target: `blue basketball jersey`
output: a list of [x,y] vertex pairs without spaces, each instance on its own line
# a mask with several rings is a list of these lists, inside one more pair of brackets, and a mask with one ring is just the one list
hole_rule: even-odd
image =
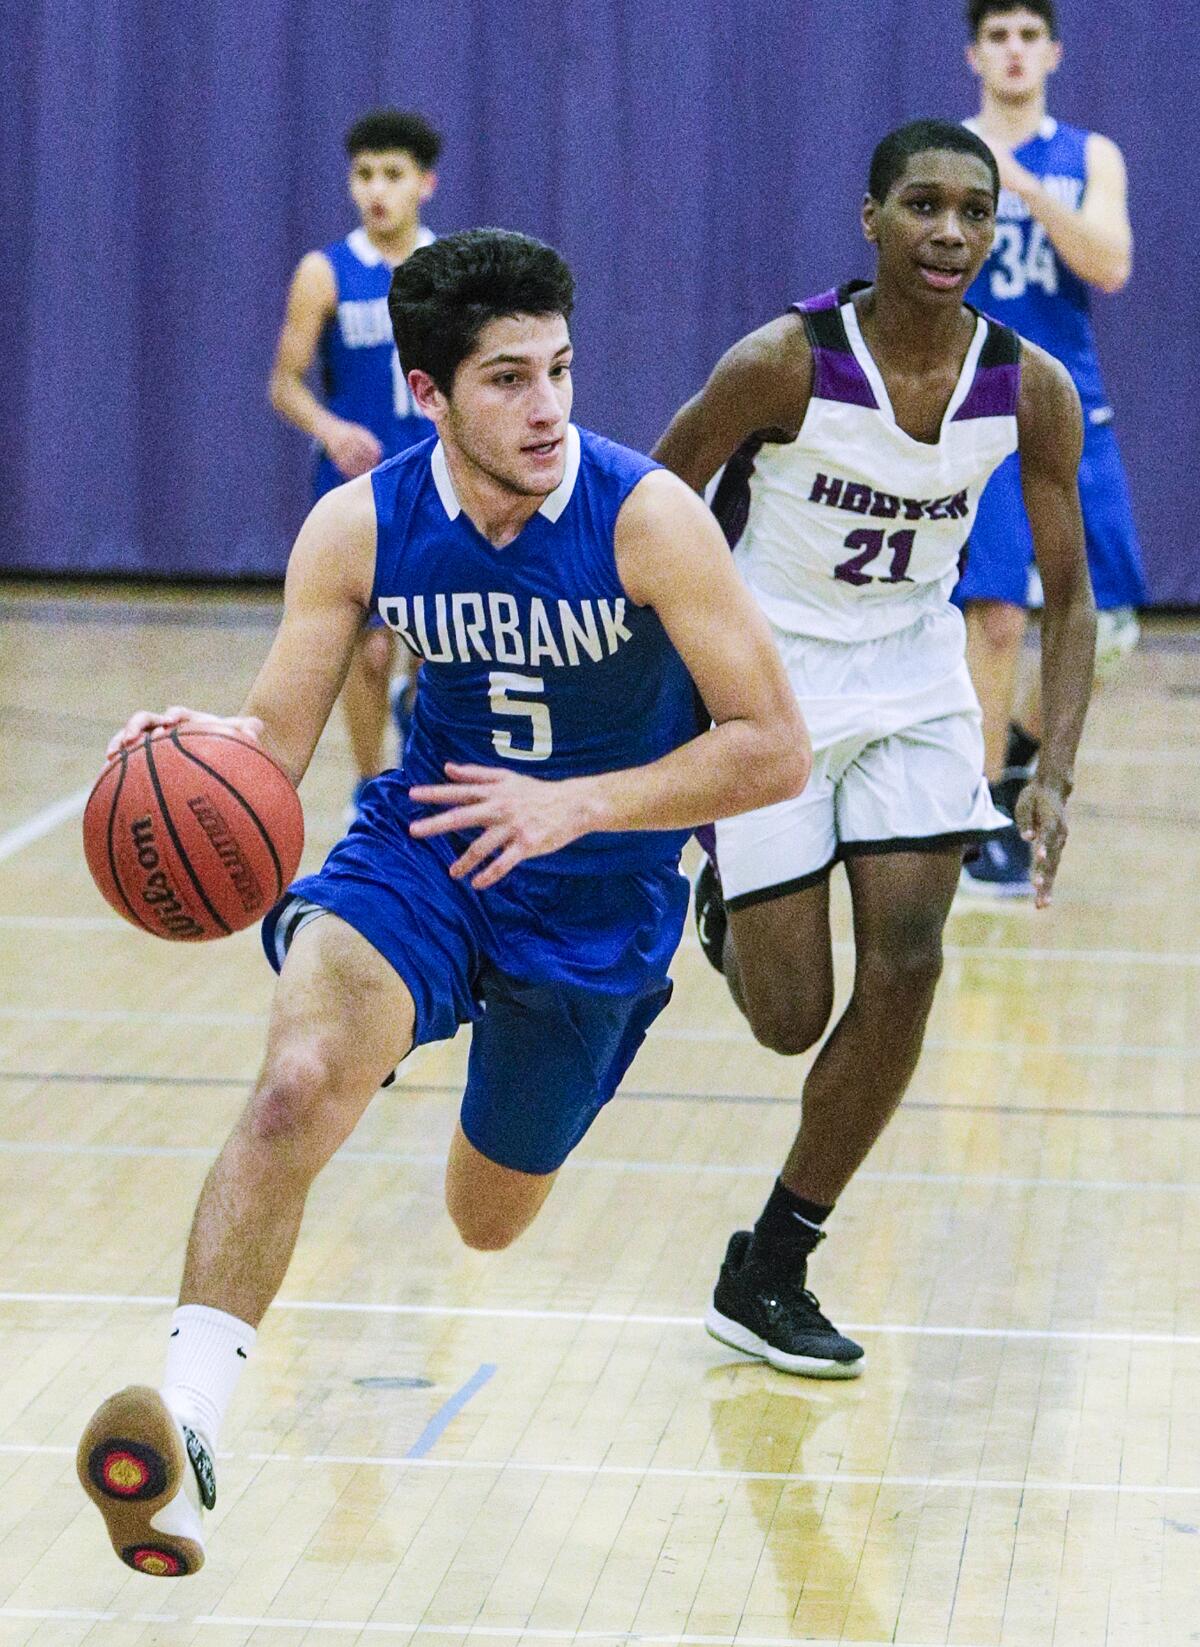
[[[372,471],[378,533],[372,607],[423,663],[412,727],[402,762],[407,784],[444,782],[446,761],[508,767],[537,778],[560,779],[647,764],[694,737],[699,730],[694,685],[654,611],[631,602],[620,582],[613,550],[618,511],[635,485],[657,465],[632,451],[570,425],[564,478],[510,545],[497,550],[474,526],[458,502],[440,441],[425,442]],[[590,874],[647,868],[678,859],[687,831],[591,834],[541,862],[558,873]]]
[[[1017,194],[1002,189],[998,205],[996,234],[992,250],[966,299],[1048,351],[1067,367],[1080,395],[1086,417],[1091,417],[1107,406],[1092,323],[1090,287],[1060,258],[1044,229]],[[1013,152],[1018,163],[1036,176],[1051,195],[1073,211],[1081,206],[1087,182],[1086,153],[1087,131],[1045,118],[1036,134]]]
[[[387,301],[393,269],[373,245],[361,226],[344,239],[322,249],[333,269],[337,291],[337,311],[329,318],[320,341],[320,361],[325,403],[338,416],[369,428],[381,442],[385,459],[432,435],[432,423],[418,414],[396,352]],[[430,244],[434,237],[428,229],[420,230],[417,246]]]

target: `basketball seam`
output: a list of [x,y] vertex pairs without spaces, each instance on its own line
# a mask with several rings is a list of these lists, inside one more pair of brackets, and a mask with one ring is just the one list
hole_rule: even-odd
[[[173,729],[170,735],[171,740],[179,752],[217,781],[244,809],[259,832],[271,856],[277,881],[275,902],[282,894],[284,884],[281,863],[271,838],[254,808],[233,785],[203,759],[184,748],[181,742],[178,729]],[[241,743],[241,739],[226,739]]]
[[226,935],[231,935],[233,930],[224,920],[209,901],[191,864],[170,815],[156,769],[151,747],[152,737],[148,733],[144,744],[148,770],[163,820],[180,861],[198,896],[211,917]]
[[126,777],[127,752],[122,750],[120,756],[120,770],[115,789],[109,809],[106,837],[106,843],[109,865],[114,884],[133,921],[144,930],[153,934],[154,930],[137,912],[127,896],[122,884],[116,862],[113,841],[114,828],[119,797]]

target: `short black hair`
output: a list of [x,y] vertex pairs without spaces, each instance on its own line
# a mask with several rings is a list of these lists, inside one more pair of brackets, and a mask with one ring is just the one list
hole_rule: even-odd
[[918,119],[896,129],[883,138],[874,151],[870,162],[868,192],[876,202],[882,203],[904,171],[909,159],[917,153],[934,150],[968,153],[984,161],[992,177],[993,203],[998,199],[1000,188],[999,169],[993,152],[983,139],[963,125],[939,119]]
[[442,150],[442,140],[438,132],[420,115],[391,108],[383,108],[368,112],[352,125],[345,137],[345,149],[351,160],[360,153],[399,150],[407,152],[422,170],[431,170],[436,164]]
[[984,22],[992,14],[1002,14],[1016,10],[1025,9],[1041,18],[1046,24],[1051,38],[1057,40],[1059,32],[1056,8],[1053,0],[968,0],[966,13],[968,26],[972,40],[977,39]]
[[388,302],[398,354],[405,372],[417,369],[426,372],[446,395],[450,394],[458,367],[472,352],[484,327],[497,318],[518,315],[571,317],[575,282],[566,263],[555,249],[524,234],[493,228],[478,228],[449,235],[413,252],[394,272]]

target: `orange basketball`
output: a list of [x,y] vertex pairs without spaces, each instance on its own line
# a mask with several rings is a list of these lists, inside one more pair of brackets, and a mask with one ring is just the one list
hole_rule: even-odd
[[156,729],[106,763],[89,796],[83,819],[84,848],[89,869],[106,902],[129,922],[166,939],[198,942],[227,935],[255,923],[272,907],[296,873],[304,843],[303,816],[296,789],[281,768],[251,740],[231,732],[184,727]]

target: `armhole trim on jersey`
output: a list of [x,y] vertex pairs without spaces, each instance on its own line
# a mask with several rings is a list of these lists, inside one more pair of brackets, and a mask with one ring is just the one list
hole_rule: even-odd
[[[825,306],[823,293],[819,308],[797,303],[793,308],[803,321],[813,356],[813,380],[810,400],[825,400],[861,406],[866,409],[879,410],[878,400],[865,373],[852,348],[840,306]],[[834,293],[834,302],[843,294]]]
[[983,315],[988,329],[980,351],[972,384],[950,421],[957,422],[986,417],[1015,417],[1019,400],[1021,339],[1013,329]]

